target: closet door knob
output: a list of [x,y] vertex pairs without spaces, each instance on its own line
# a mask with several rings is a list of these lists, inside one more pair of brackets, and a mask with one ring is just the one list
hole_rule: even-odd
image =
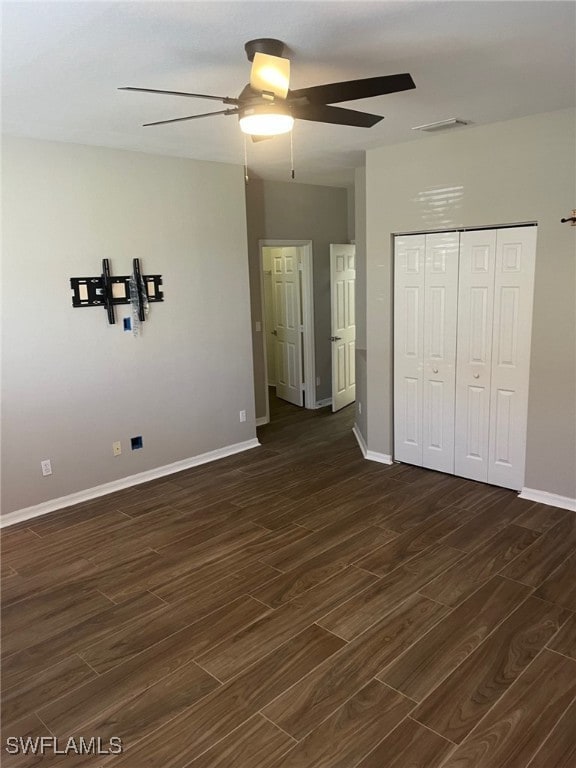
[[438,374],[438,370],[437,368],[433,368],[433,372],[434,374]]
[[480,377],[480,374],[478,373],[474,373],[473,376],[476,380],[477,379]]

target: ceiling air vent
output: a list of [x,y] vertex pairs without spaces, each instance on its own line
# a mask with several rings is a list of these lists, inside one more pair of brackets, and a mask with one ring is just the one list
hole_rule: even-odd
[[430,132],[445,130],[468,125],[470,121],[454,118],[449,119],[413,127],[412,130],[416,130]]

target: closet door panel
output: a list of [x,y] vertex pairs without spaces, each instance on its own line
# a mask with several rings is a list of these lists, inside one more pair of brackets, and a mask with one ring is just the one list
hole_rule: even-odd
[[424,285],[425,257],[425,235],[420,235],[395,237],[394,329],[394,451],[395,459],[422,466],[422,384]]
[[448,473],[454,473],[455,370],[459,255],[459,232],[426,234],[423,353],[423,466]]
[[495,275],[492,371],[490,394],[490,425],[488,482],[519,490],[523,487],[525,461],[528,394],[536,240],[537,227],[517,227],[497,230]]
[[494,279],[496,251],[496,230],[478,230],[461,233],[458,312],[458,330],[456,388],[455,474],[472,479],[486,482],[488,478],[488,462],[490,407]]

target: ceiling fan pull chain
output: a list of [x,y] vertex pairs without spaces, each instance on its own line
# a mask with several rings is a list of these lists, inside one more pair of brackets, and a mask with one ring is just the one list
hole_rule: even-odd
[[244,169],[245,181],[247,184],[249,180],[248,173],[248,169],[247,146],[247,134],[243,134],[244,140]]
[[291,177],[293,181],[295,178],[294,162],[293,141],[293,131],[294,130],[290,131],[290,150],[291,172]]

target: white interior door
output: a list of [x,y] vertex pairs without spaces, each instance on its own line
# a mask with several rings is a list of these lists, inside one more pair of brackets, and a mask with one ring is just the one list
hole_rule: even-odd
[[424,282],[423,343],[423,425],[422,444],[423,448],[422,465],[427,468],[454,474],[455,387],[459,252],[459,232],[426,234]]
[[303,405],[301,309],[299,268],[298,263],[298,249],[294,247],[275,248],[272,259],[272,279],[274,303],[274,326],[273,333],[276,337],[275,359],[276,363],[276,392],[278,397],[300,406]]
[[514,489],[521,489],[524,483],[529,373],[537,227],[517,227],[497,230],[494,293],[494,315],[492,345],[492,370],[490,394],[490,425],[488,482]]
[[456,389],[455,473],[463,477],[488,482],[488,456],[493,317],[494,275],[496,248],[496,230],[476,230],[461,233],[459,285],[457,364]]
[[423,321],[424,301],[425,258],[426,240],[424,234],[395,237],[394,325],[394,453],[397,460],[418,465],[422,465],[423,455],[422,430],[423,400],[422,396],[424,327]]
[[343,244],[331,244],[330,249],[331,283],[331,332],[332,354],[332,411],[337,411],[355,401],[355,344],[356,336],[355,313],[355,245]]

